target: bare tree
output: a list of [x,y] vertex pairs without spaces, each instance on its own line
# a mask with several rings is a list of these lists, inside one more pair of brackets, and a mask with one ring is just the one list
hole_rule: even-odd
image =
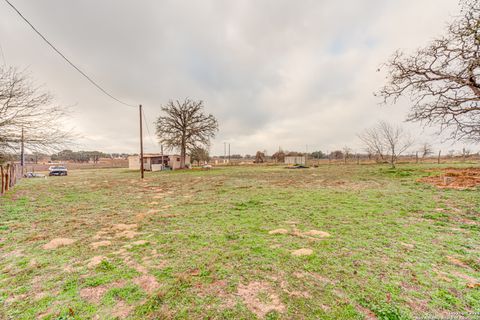
[[395,104],[401,96],[409,96],[413,103],[411,111],[407,118],[408,121],[418,121],[428,125],[438,126],[440,132],[447,131],[450,139],[480,141],[480,0],[461,0],[461,15],[450,24],[445,36],[432,42],[427,47],[417,50],[413,55],[408,55],[398,50],[389,62],[385,64],[388,74],[387,83],[377,94],[383,98],[385,103],[392,100]]
[[413,144],[413,140],[409,135],[402,127],[393,125],[383,121],[380,121],[375,127],[365,130],[363,133],[359,134],[359,138],[363,141],[368,150],[375,150],[378,156],[387,161],[394,168],[395,168],[398,157],[408,149]]
[[196,161],[198,166],[199,164],[200,166],[200,162],[205,162],[209,161],[210,158],[208,150],[202,147],[196,147],[192,150],[191,151],[191,162]]
[[255,157],[254,163],[262,163],[266,162],[266,152],[257,151]]
[[170,101],[160,109],[166,114],[158,117],[156,123],[156,132],[159,142],[164,145],[169,149],[179,149],[181,162],[180,167],[185,169],[185,156],[188,151],[192,151],[198,147],[208,147],[210,143],[210,139],[213,138],[218,130],[218,123],[214,116],[210,114],[207,115],[203,113],[203,101],[194,101],[187,98],[182,103],[178,100],[174,101]]
[[26,149],[32,152],[50,152],[57,151],[69,144],[73,136],[71,132],[62,129],[62,123],[64,119],[64,108],[52,105],[52,97],[48,92],[44,92],[38,87],[36,87],[25,72],[21,72],[14,68],[10,68],[0,67],[0,154],[14,153],[19,151],[22,141]]
[[347,161],[350,157],[352,152],[352,149],[350,147],[346,146],[345,147],[344,145],[343,150],[344,163],[347,163]]
[[420,151],[422,155],[422,159],[429,156],[429,155],[433,154],[433,149],[431,145],[427,142],[423,143],[420,149]]

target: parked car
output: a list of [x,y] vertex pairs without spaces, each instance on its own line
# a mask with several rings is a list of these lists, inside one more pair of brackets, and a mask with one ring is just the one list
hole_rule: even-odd
[[68,171],[66,167],[64,166],[51,166],[49,169],[49,176],[66,176],[68,175]]

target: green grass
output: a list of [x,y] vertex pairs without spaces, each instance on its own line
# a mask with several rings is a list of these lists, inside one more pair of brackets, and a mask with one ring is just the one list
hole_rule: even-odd
[[[471,314],[480,312],[480,289],[466,286],[480,276],[480,195],[478,190],[442,190],[416,181],[421,177],[438,174],[426,165],[401,166],[395,170],[375,165],[325,165],[314,169],[288,170],[278,167],[236,167],[210,170],[147,173],[145,181],[138,180],[138,173],[120,169],[84,170],[72,171],[68,177],[23,180],[0,201],[0,318],[29,319],[42,316],[46,319],[89,319],[97,315],[102,319],[126,318],[131,319],[251,319],[257,316],[269,319],[361,319],[374,315],[379,319],[411,319],[424,315],[444,316],[455,313]],[[75,243],[53,250],[43,249],[43,245],[55,238],[71,238]],[[327,231],[331,236],[317,240],[301,235],[308,230]],[[250,298],[238,288],[260,282],[260,290],[251,292]],[[115,224],[136,224],[130,237],[121,236],[124,229]],[[301,248],[313,249],[313,255],[296,257],[290,253]],[[110,245],[94,249],[90,243],[110,240]],[[95,255],[104,257],[97,266],[87,266]],[[272,229],[288,229],[289,234],[268,234]],[[97,297],[88,296],[85,292],[97,292]],[[149,279],[150,287],[141,280]]]

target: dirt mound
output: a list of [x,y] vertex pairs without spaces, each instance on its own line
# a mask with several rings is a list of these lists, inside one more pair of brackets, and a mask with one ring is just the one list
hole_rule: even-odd
[[422,178],[417,181],[430,184],[443,189],[471,189],[475,188],[480,185],[480,168],[466,168],[462,169],[454,168],[445,168],[443,174],[436,176]]
[[289,232],[288,230],[284,229],[277,229],[269,231],[269,234],[273,235],[278,234],[288,234]]
[[76,241],[75,240],[67,238],[55,238],[43,246],[43,249],[51,250],[54,249],[72,244]]
[[91,243],[90,246],[94,249],[96,249],[100,247],[110,246],[111,245],[111,241],[105,240],[104,241],[100,241]]

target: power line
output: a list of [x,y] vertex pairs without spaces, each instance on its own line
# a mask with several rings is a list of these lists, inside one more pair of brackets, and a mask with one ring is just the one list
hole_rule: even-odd
[[47,40],[45,36],[39,32],[36,28],[9,0],[4,0],[37,34],[58,54],[71,66],[76,70],[92,84],[103,93],[112,99],[124,105],[131,107],[137,107],[137,106],[127,103],[115,97],[103,88],[96,82],[78,67],[71,61],[59,50],[48,40]]
[[143,109],[142,108],[143,118],[145,123],[149,138],[153,145],[157,145],[156,144],[152,138],[152,137],[149,127],[148,123],[147,118]]

